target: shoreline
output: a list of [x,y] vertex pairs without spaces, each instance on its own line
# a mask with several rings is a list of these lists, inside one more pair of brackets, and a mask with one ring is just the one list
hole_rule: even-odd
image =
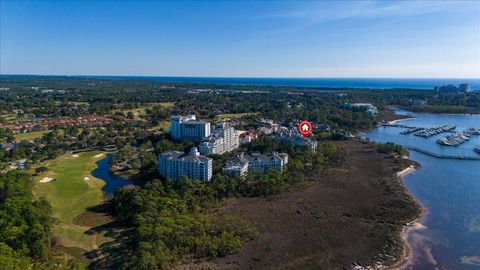
[[[211,269],[237,269],[239,268],[228,268],[234,265],[243,267],[239,269],[259,269],[281,267],[287,269],[297,269],[317,267],[329,265],[329,269],[338,269],[334,267],[348,267],[353,262],[358,263],[359,269],[370,269],[368,265],[377,269],[394,269],[404,264],[410,256],[410,250],[402,239],[402,232],[409,228],[404,224],[410,224],[422,216],[421,207],[398,178],[414,171],[416,165],[408,167],[401,171],[394,159],[387,155],[377,152],[373,146],[353,140],[335,142],[341,146],[349,149],[349,158],[343,166],[329,170],[328,174],[312,181],[307,187],[292,190],[267,199],[263,198],[238,198],[230,200],[216,212],[221,215],[235,215],[259,228],[259,237],[251,241],[245,242],[239,252],[228,256],[201,262],[185,262],[176,269],[206,268]],[[391,208],[386,217],[372,219],[370,224],[364,222],[362,214],[366,207],[373,213],[383,212],[377,205],[395,202],[404,197],[402,205]],[[381,264],[377,258],[382,255],[382,248],[385,244],[383,237],[371,236],[372,232],[387,234],[394,238],[396,242],[390,242],[389,247],[394,257],[383,257]],[[397,223],[394,230],[385,227],[376,222],[381,220],[402,221]],[[369,164],[377,162],[383,166],[365,170],[365,164]],[[391,193],[386,195],[375,191],[383,190],[384,185],[391,187]],[[348,254],[340,256],[335,262],[328,259],[335,254]],[[385,177],[385,183],[378,183],[378,175]],[[370,202],[363,207],[358,208],[358,202]],[[329,233],[341,229],[346,233],[336,234]],[[289,254],[280,258],[274,254]],[[342,204],[332,204],[340,199]],[[337,243],[348,243],[340,247]],[[352,197],[347,194],[357,194]],[[372,192],[378,196],[371,196]],[[389,170],[395,167],[396,171]]]
[[407,117],[409,118],[404,118],[393,120],[386,122],[389,124],[394,124],[400,121],[409,120],[413,120],[417,118],[413,117]]
[[413,258],[413,250],[407,238],[411,231],[416,229],[417,225],[423,225],[418,221],[425,217],[425,214],[427,210],[426,208],[422,206],[418,199],[412,194],[405,184],[404,177],[418,169],[419,168],[412,165],[410,166],[401,171],[397,172],[397,177],[405,191],[416,203],[420,210],[420,214],[411,221],[405,224],[402,229],[400,233],[400,239],[402,243],[403,249],[402,255],[396,263],[395,261],[392,265],[386,266],[385,270],[400,270],[407,266],[412,262]]

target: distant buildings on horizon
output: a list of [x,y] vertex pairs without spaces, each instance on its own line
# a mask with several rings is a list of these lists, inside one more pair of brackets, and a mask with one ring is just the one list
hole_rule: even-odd
[[436,86],[434,87],[434,91],[439,92],[463,92],[467,93],[471,91],[470,84],[464,83],[463,84],[459,84],[459,86],[451,85]]
[[343,107],[347,109],[353,109],[362,110],[368,115],[373,116],[377,114],[378,114],[378,110],[373,104],[369,103],[344,103]]

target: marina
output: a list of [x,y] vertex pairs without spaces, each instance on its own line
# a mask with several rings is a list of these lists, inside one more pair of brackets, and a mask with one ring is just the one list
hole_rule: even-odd
[[413,135],[421,137],[428,138],[437,135],[441,133],[452,131],[457,127],[453,125],[441,125],[443,126],[439,126],[431,128],[424,129],[413,133]]
[[437,143],[441,145],[449,146],[453,146],[455,147],[471,139],[471,136],[469,132],[465,131],[461,131],[437,140]]
[[450,146],[458,146],[471,139],[471,136],[476,135],[480,135],[480,129],[476,128],[470,128],[464,131],[458,132],[457,132],[453,134],[437,140],[437,143],[441,145]]
[[[438,135],[442,133],[452,133],[452,134],[436,140],[436,143],[443,146],[451,146],[456,147],[468,141],[475,135],[480,135],[480,128],[468,128],[462,131],[455,132],[456,126],[454,125],[444,125],[436,126],[428,128],[424,127],[410,126],[403,124],[385,124],[384,127],[404,128],[405,129],[399,132],[402,135],[407,135],[412,134],[419,137],[428,138]],[[463,156],[456,156],[455,159],[463,159]],[[478,153],[480,152],[477,148],[472,149]],[[448,154],[446,158],[453,158]],[[433,156],[438,157],[437,154]]]
[[[405,238],[410,247],[414,258],[409,265],[402,269],[448,269],[469,270],[478,269],[478,265],[464,264],[460,258],[466,258],[470,256],[478,256],[478,252],[471,252],[480,250],[480,243],[478,239],[478,231],[474,229],[480,217],[478,212],[480,191],[479,181],[480,177],[480,136],[473,136],[475,132],[470,128],[480,128],[480,115],[460,115],[416,113],[401,110],[396,112],[414,119],[399,121],[394,124],[412,127],[420,127],[429,128],[447,124],[456,126],[456,130],[437,135],[427,139],[422,137],[400,134],[408,127],[400,127],[390,126],[378,128],[364,135],[372,141],[384,143],[389,142],[400,145],[409,150],[409,158],[421,164],[421,167],[403,177],[404,182],[408,189],[427,210],[424,216],[406,232]],[[440,138],[453,134],[459,131],[468,131],[472,134],[471,139],[456,147],[448,147],[435,142]]]
[[409,128],[401,132],[400,133],[400,134],[405,135],[406,135],[417,132],[425,130],[423,129],[425,128],[416,127],[412,127],[414,128]]

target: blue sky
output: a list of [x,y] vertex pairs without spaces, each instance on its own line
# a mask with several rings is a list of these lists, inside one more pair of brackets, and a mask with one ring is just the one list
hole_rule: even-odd
[[323,2],[305,1],[256,2],[196,1],[189,2],[123,1],[17,1],[1,0],[0,5],[0,73],[7,74],[186,76],[279,77],[419,77],[480,78],[480,1],[327,1]]

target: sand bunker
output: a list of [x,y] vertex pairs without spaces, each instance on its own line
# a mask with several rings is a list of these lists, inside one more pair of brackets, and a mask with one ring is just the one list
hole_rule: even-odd
[[94,157],[98,158],[96,157],[100,157],[104,155],[102,154],[98,154],[94,156]]
[[85,179],[86,181],[91,179],[88,177],[84,177],[84,181]]
[[50,177],[45,177],[38,182],[43,183],[48,183],[53,181],[54,179]]
[[80,156],[78,154],[75,154],[71,156],[75,158],[78,157]]

